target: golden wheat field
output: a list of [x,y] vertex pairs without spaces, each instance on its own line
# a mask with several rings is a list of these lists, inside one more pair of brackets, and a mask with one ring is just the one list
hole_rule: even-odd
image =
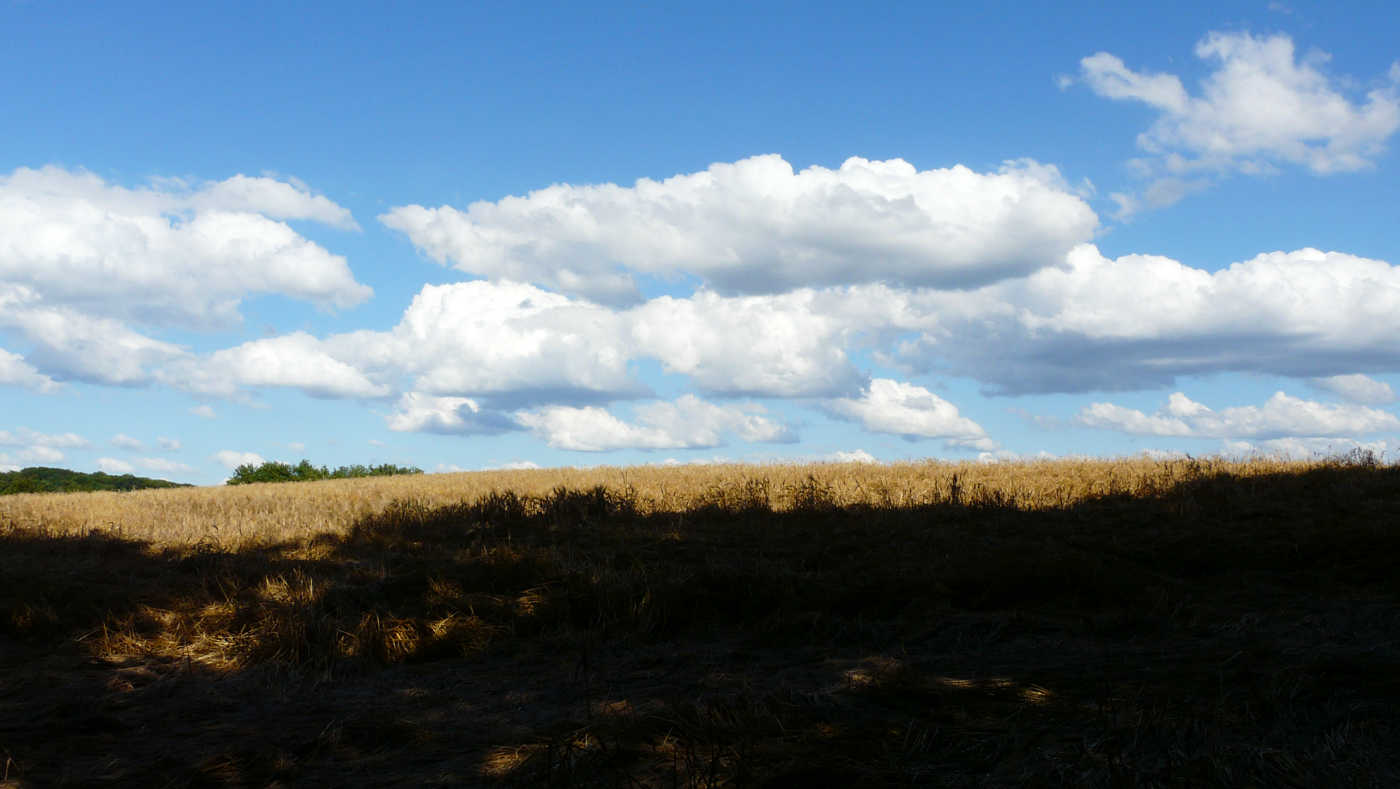
[[488,472],[108,493],[22,494],[0,499],[0,786],[975,787],[1024,786],[1400,786],[1400,469],[1360,456],[1311,462],[1129,459],[991,463],[727,465]]
[[763,485],[774,511],[789,510],[812,481],[819,483],[835,506],[906,507],[944,502],[953,497],[993,496],[1027,510],[1063,507],[1100,495],[1151,493],[1200,473],[1227,473],[1245,478],[1316,467],[1325,461],[1185,459],[1161,460],[1142,458],[991,463],[934,461],[888,464],[848,463],[744,465],[740,464],[542,469],[377,477],[292,484],[279,483],[78,494],[21,494],[0,498],[0,528],[39,529],[58,536],[96,531],[163,545],[210,544],[225,547],[299,539],[322,532],[335,533],[397,501],[432,507],[471,501],[495,491],[511,491],[523,496],[542,496],[558,488],[583,489],[599,486],[630,492],[645,513],[679,512],[706,503],[722,503],[756,482]]

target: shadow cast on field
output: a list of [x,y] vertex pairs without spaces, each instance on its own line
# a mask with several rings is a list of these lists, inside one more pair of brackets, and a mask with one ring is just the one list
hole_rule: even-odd
[[125,783],[169,786],[411,783],[580,786],[1145,784],[1152,785],[1365,785],[1400,780],[1400,582],[1391,565],[1400,554],[1400,469],[1338,465],[1296,474],[1244,477],[1200,473],[1137,496],[1109,495],[1068,507],[1032,510],[996,491],[966,490],[918,507],[836,506],[830,489],[811,477],[787,511],[773,511],[761,480],[720,492],[684,511],[644,515],[627,491],[562,489],[535,499],[502,492],[446,508],[399,503],[341,533],[232,551],[209,545],[158,547],[99,533],[65,538],[0,526],[0,780],[26,785]]

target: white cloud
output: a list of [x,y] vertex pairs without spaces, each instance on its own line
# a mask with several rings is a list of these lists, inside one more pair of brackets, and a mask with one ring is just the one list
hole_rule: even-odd
[[[1104,51],[1081,60],[1081,77],[1096,93],[1109,99],[1141,101],[1159,112],[1157,120],[1136,141],[1150,158],[1135,162],[1141,170],[1171,179],[1194,172],[1268,173],[1279,163],[1299,165],[1321,175],[1369,168],[1400,125],[1400,86],[1394,67],[1387,83],[1354,100],[1347,96],[1346,78],[1333,78],[1324,71],[1329,55],[1315,51],[1297,59],[1293,40],[1287,35],[1255,36],[1249,33],[1211,33],[1196,45],[1195,55],[1214,64],[1216,69],[1202,81],[1200,95],[1190,95],[1176,75],[1135,72],[1115,56]],[[1148,205],[1164,205],[1183,194],[1175,186],[1146,197]]]
[[629,352],[619,316],[610,310],[526,285],[477,281],[437,286],[424,286],[405,312],[399,324],[388,333],[364,331],[330,337],[322,343],[321,350],[377,378],[390,379],[400,375],[413,376],[411,389],[428,394],[478,397],[507,394],[515,398],[555,399],[636,392],[627,370]]
[[981,381],[994,391],[1014,393],[1166,387],[1179,375],[1232,371],[1253,371],[1300,377],[1319,377],[1368,369],[1400,369],[1400,349],[1392,339],[1400,333],[1400,267],[1343,253],[1309,249],[1267,253],[1212,273],[1163,257],[1136,254],[1108,260],[1089,244],[1072,251],[1065,267],[963,293],[885,291],[865,298],[884,304],[889,322],[918,334],[898,347],[897,356],[916,370],[943,369]]
[[[978,452],[977,459],[978,463],[1021,463],[1057,459],[1061,457],[1045,450],[1040,450],[1034,453],[1023,453],[1005,449]],[[1067,458],[1086,457],[1077,455],[1062,456]]]
[[922,387],[889,379],[876,378],[859,398],[843,398],[827,401],[826,408],[834,414],[857,422],[870,431],[904,436],[910,438],[942,438],[949,446],[991,451],[997,446],[977,423],[960,415],[957,407]]
[[0,453],[0,473],[16,472],[22,470],[21,466],[8,463],[8,457]]
[[1376,380],[1362,374],[1349,374],[1310,379],[1310,383],[1322,389],[1333,392],[1352,402],[1370,405],[1381,405],[1395,402],[1397,398],[1391,386],[1387,383]]
[[874,456],[862,449],[858,449],[851,451],[836,451],[822,457],[822,459],[832,462],[841,463],[877,463],[880,461]]
[[193,471],[192,467],[184,463],[160,457],[137,457],[132,462],[138,467],[148,471],[166,473],[188,472]]
[[716,455],[707,457],[688,457],[682,460],[673,457],[669,457],[663,460],[659,465],[664,467],[687,466],[701,466],[730,464],[740,462],[730,457]]
[[[662,297],[628,310],[614,310],[518,283],[478,281],[422,288],[392,331],[356,331],[319,340],[301,333],[249,343],[201,358],[169,364],[159,375],[164,381],[196,392],[229,396],[241,385],[296,385],[321,396],[377,396],[399,388],[415,393],[412,406],[406,400],[389,420],[405,429],[450,432],[497,431],[505,425],[491,414],[498,406],[517,408],[535,403],[576,404],[643,395],[646,390],[634,379],[628,365],[636,359],[657,359],[666,371],[686,375],[700,390],[725,395],[830,396],[857,392],[866,381],[848,359],[843,347],[866,319],[886,320],[878,303],[863,304],[856,311],[838,294],[808,290],[772,296],[726,297],[703,291],[685,299]],[[464,422],[468,410],[479,417]]]
[[70,308],[43,306],[32,289],[6,285],[0,280],[0,329],[15,329],[35,346],[26,358],[28,362],[45,371],[92,382],[120,385],[143,383],[149,379],[149,368],[187,355],[186,351],[178,346],[142,335],[118,320],[91,316]]
[[582,451],[605,451],[619,449],[709,448],[723,445],[725,434],[733,434],[745,441],[784,441],[792,439],[787,427],[764,416],[763,408],[754,404],[727,406],[720,406],[703,401],[692,395],[685,395],[673,402],[654,402],[636,407],[636,423],[627,423],[599,407],[550,406],[532,411],[519,411],[514,415],[519,424],[533,431],[554,448]]
[[1247,457],[1259,455],[1303,460],[1344,456],[1354,451],[1371,452],[1378,456],[1394,451],[1397,445],[1392,441],[1380,440],[1364,442],[1353,438],[1341,437],[1288,437],[1253,442],[1247,441],[1228,440],[1223,443],[1226,454]]
[[210,406],[206,404],[196,406],[189,409],[189,413],[207,419],[215,419],[217,415],[214,409]]
[[190,359],[169,365],[158,374],[161,380],[172,386],[201,394],[227,397],[236,395],[241,387],[284,387],[297,388],[314,397],[351,397],[372,398],[386,396],[391,390],[386,386],[371,382],[360,370],[327,354],[319,340],[302,331],[287,335],[253,341],[197,359]]
[[45,447],[58,449],[71,448],[85,448],[90,446],[89,442],[81,436],[71,432],[59,434],[46,434],[23,427],[14,431],[0,430],[0,446],[35,447]]
[[46,308],[70,308],[91,316],[153,325],[210,326],[237,322],[239,300],[250,293],[279,293],[329,308],[355,306],[369,297],[371,289],[355,281],[344,259],[299,235],[277,218],[311,219],[346,227],[354,224],[344,209],[299,187],[271,179],[239,176],[193,189],[170,179],[137,190],[109,184],[95,174],[46,166],[37,170],[21,168],[0,177],[0,282],[30,288]]
[[881,281],[909,285],[970,286],[1024,274],[1053,263],[1073,245],[1091,239],[1098,219],[1085,202],[1066,188],[1054,167],[1027,160],[1009,162],[996,173],[977,173],[965,167],[921,171],[903,160],[874,161],[853,157],[836,170],[815,166],[797,172],[777,154],[711,165],[707,170],[656,181],[642,178],[632,186],[561,184],[496,202],[474,202],[464,211],[449,207],[400,206],[379,217],[386,226],[404,233],[433,260],[485,277],[537,283],[607,303],[636,301],[635,273],[667,277],[687,273],[726,293],[775,293],[798,287]]
[[1177,77],[1169,74],[1138,74],[1127,68],[1121,59],[1107,52],[1100,52],[1084,58],[1080,62],[1082,76],[1094,91],[1102,96],[1113,99],[1132,99],[1144,102],[1164,112],[1180,114],[1186,111],[1190,98]]
[[324,345],[331,353],[374,373],[413,375],[413,389],[430,394],[479,398],[495,395],[551,401],[636,395],[640,386],[629,377],[628,361],[646,357],[658,359],[666,370],[689,376],[702,390],[724,394],[769,394],[781,396],[836,393],[857,389],[863,381],[841,350],[848,324],[827,315],[812,290],[776,296],[726,298],[706,291],[685,299],[661,297],[629,310],[616,311],[516,283],[473,282],[424,287],[389,334],[362,332],[329,338]]
[[[1179,375],[1251,371],[1306,379],[1400,369],[1400,268],[1381,261],[1313,249],[1266,253],[1214,272],[1155,255],[1102,256],[1093,245],[1080,245],[1057,267],[969,291],[904,290],[881,284],[798,290],[778,295],[726,297],[704,289],[686,298],[663,296],[628,309],[612,309],[518,283],[481,281],[424,287],[390,331],[360,331],[317,339],[299,332],[168,365],[162,376],[173,381],[186,369],[185,386],[216,394],[240,386],[296,385],[321,396],[379,396],[407,392],[387,419],[395,429],[463,433],[508,430],[509,412],[548,405],[585,406],[646,395],[635,364],[653,360],[701,394],[858,400],[870,381],[852,360],[858,351],[913,374],[934,372],[978,380],[992,393],[1074,392],[1169,387]],[[255,350],[284,363],[262,363]]]
[[114,447],[130,450],[141,450],[145,445],[139,440],[124,434],[117,434],[111,438],[109,443]]
[[23,357],[0,348],[0,386],[7,385],[18,386],[42,393],[56,392],[61,386],[54,379],[41,373],[32,365],[25,361]]
[[[493,462],[483,466],[476,470],[485,471],[510,470],[528,470],[542,468],[538,464],[527,460],[517,460],[505,462]],[[434,469],[435,473],[460,473],[474,470],[465,468],[452,463],[438,463]]]
[[660,401],[639,405],[636,409],[636,415],[639,423],[659,428],[671,436],[681,438],[686,446],[717,446],[722,442],[721,433],[731,433],[746,442],[790,442],[795,439],[788,427],[767,417],[765,408],[757,404],[745,403],[723,406],[708,403],[693,395],[685,395],[671,402]]
[[164,451],[174,452],[181,450],[182,444],[180,440],[161,436],[157,438],[157,443],[160,449]]
[[208,183],[187,197],[189,204],[197,210],[260,214],[276,219],[291,220],[309,220],[348,230],[358,230],[359,226],[348,210],[319,195],[312,195],[303,184],[280,181],[270,177],[250,177],[239,174],[223,181]]
[[1400,419],[1387,411],[1351,404],[1328,404],[1292,397],[1280,391],[1271,396],[1263,405],[1230,407],[1218,412],[1178,392],[1171,395],[1166,405],[1153,415],[1107,403],[1095,403],[1082,409],[1075,419],[1081,424],[1090,427],[1144,435],[1222,438],[1248,438],[1271,439],[1299,437],[1315,438],[1353,436],[1400,429]]
[[234,469],[242,465],[250,465],[259,466],[266,462],[261,456],[255,453],[230,450],[220,450],[213,455],[212,459],[229,469]]
[[865,378],[851,365],[843,347],[858,325],[824,305],[822,294],[806,289],[776,296],[728,297],[702,291],[686,299],[659,297],[626,313],[636,352],[658,359],[667,371],[688,375],[702,390],[722,394],[751,394],[783,397],[833,395],[858,390]]
[[506,415],[491,411],[484,411],[475,400],[462,397],[438,397],[417,392],[408,392],[401,397],[395,411],[386,418],[386,423],[390,430],[405,432],[411,431],[447,434],[490,434],[519,429],[515,421]]
[[100,471],[110,474],[128,474],[134,471],[134,466],[127,462],[118,459],[106,457],[102,457],[97,460],[97,466]]
[[304,452],[306,445],[302,442],[290,442],[285,445],[294,452],[299,453]]
[[514,460],[490,466],[482,470],[528,470],[542,468],[538,464],[528,460]]
[[[1179,417],[1161,414],[1147,415],[1140,411],[1104,402],[1090,404],[1081,410],[1076,419],[1079,424],[1095,428],[1115,430],[1132,434],[1166,436],[1193,436],[1193,428]],[[1185,396],[1175,392],[1171,397],[1171,403]]]
[[28,462],[41,463],[55,463],[63,460],[65,456],[63,452],[53,446],[41,445],[36,445],[20,450],[17,454],[20,459]]

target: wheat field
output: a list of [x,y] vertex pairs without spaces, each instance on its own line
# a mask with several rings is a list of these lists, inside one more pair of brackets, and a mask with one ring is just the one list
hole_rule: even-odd
[[60,537],[99,532],[166,546],[202,544],[228,548],[300,539],[319,533],[341,533],[351,525],[397,501],[432,507],[473,501],[492,492],[511,491],[526,497],[543,496],[558,488],[585,489],[600,485],[632,495],[644,514],[679,512],[705,504],[723,504],[759,485],[774,511],[787,511],[815,484],[833,506],[907,507],[987,497],[1028,511],[1069,506],[1093,497],[1112,494],[1147,495],[1199,475],[1228,474],[1244,478],[1285,472],[1300,472],[1336,461],[1293,461],[1278,459],[1225,460],[1216,458],[1164,460],[1140,457],[1112,459],[1050,460],[1026,462],[953,462],[777,464],[705,464],[670,466],[567,468],[451,473],[354,479],[115,492],[24,494],[0,497],[0,529],[37,530]]
[[0,787],[394,785],[517,787],[1056,786],[1400,786],[1400,519],[1400,468],[1360,456],[1312,461],[1141,458],[991,463],[724,465],[500,471],[109,493],[17,494],[0,500]]

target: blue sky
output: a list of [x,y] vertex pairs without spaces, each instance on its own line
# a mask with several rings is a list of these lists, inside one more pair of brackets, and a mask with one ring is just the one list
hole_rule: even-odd
[[1208,3],[1160,9],[1010,2],[954,11],[923,3],[565,4],[94,4],[35,1],[0,3],[0,118],[0,468],[53,465],[217,484],[237,462],[405,463],[433,470],[725,460],[973,458],[1160,452],[1314,454],[1361,446],[1393,455],[1400,440],[1400,235],[1395,136],[1400,123],[1400,25],[1386,3]]

